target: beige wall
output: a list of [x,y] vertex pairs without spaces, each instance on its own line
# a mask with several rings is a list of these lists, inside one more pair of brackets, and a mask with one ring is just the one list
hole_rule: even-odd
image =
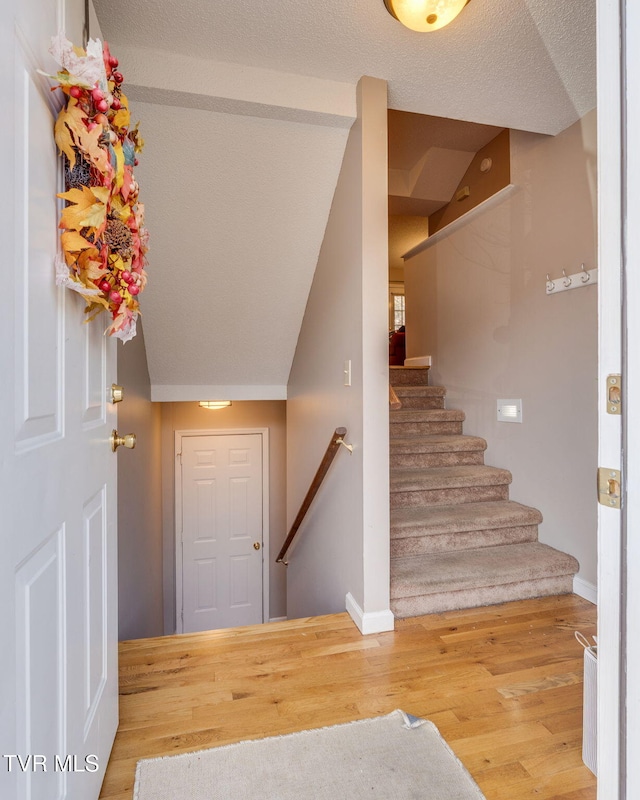
[[286,616],[286,585],[285,566],[275,563],[275,558],[286,535],[286,511],[285,506],[286,484],[286,405],[284,401],[235,401],[231,407],[215,411],[200,408],[196,402],[162,403],[162,521],[164,546],[164,633],[174,633],[176,628],[175,575],[175,520],[174,513],[175,491],[175,438],[174,433],[178,430],[217,430],[261,428],[269,428],[269,546],[270,550],[269,587],[270,602],[269,615],[271,619]]
[[[386,83],[366,77],[358,84],[358,118],[351,130],[294,358],[288,385],[287,428],[288,521],[292,522],[336,426],[348,428],[347,440],[355,446],[351,456],[343,449],[338,454],[302,528],[287,570],[288,616],[297,617],[345,610],[345,596],[349,591],[365,613],[386,612],[389,607],[389,547],[387,313],[388,309]],[[344,361],[352,360],[352,386],[344,386]]]
[[124,401],[118,405],[118,429],[120,433],[136,432],[137,442],[134,450],[119,449],[117,454],[118,464],[118,565],[119,639],[140,638],[163,635],[161,485],[160,456],[160,407],[150,402],[150,386],[142,327],[139,323],[137,336],[123,346],[118,343],[117,369],[119,382],[124,388]]
[[[407,356],[432,355],[431,383],[447,386],[447,406],[466,411],[465,433],[483,435],[488,441],[486,463],[513,470],[512,499],[540,508],[544,516],[539,539],[579,558],[581,580],[593,586],[596,582],[596,515],[595,472],[597,464],[597,288],[593,286],[547,296],[545,292],[546,273],[554,277],[579,271],[583,262],[590,269],[596,265],[596,118],[594,112],[554,138],[512,131],[512,193],[492,208],[478,212],[406,263]],[[497,423],[497,398],[523,398],[523,424]]]

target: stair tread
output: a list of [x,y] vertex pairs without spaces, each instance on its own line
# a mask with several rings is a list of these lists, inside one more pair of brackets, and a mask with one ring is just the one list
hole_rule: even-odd
[[426,396],[431,397],[444,397],[446,394],[446,388],[443,386],[417,385],[403,385],[402,384],[393,387],[397,394],[403,396],[415,396],[422,397]]
[[390,423],[413,422],[455,421],[465,421],[465,415],[463,411],[455,409],[402,409],[390,411]]
[[486,501],[473,503],[432,506],[400,507],[391,509],[391,529],[393,538],[406,538],[418,535],[425,536],[514,527],[541,524],[543,515],[537,509],[512,501]]
[[579,566],[575,558],[539,542],[528,542],[519,544],[512,544],[468,550],[396,557],[391,559],[391,598],[419,596],[447,592],[452,592],[508,584],[577,573]]
[[486,450],[487,441],[479,437],[460,434],[423,434],[403,437],[393,436],[390,440],[390,449],[393,454],[450,452],[455,451],[469,451]]
[[432,489],[448,489],[464,487],[505,485],[511,483],[512,475],[508,470],[482,465],[456,465],[448,466],[421,468],[392,468],[390,476],[390,483],[391,491],[416,491]]

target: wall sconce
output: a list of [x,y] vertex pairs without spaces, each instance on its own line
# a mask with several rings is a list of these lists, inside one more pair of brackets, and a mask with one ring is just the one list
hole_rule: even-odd
[[470,0],[383,0],[389,13],[409,29],[420,32],[430,32],[442,28],[455,19]]
[[226,400],[228,401],[200,401],[199,406],[206,409],[213,410],[220,409],[231,406],[233,402]]

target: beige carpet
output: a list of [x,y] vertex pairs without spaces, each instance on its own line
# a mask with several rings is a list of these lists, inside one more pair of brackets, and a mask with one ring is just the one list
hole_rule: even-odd
[[396,711],[389,715],[331,727],[229,745],[202,751],[157,759],[141,760],[137,766],[134,800],[362,800],[418,800],[484,800],[484,796],[466,770],[442,738],[433,723]]

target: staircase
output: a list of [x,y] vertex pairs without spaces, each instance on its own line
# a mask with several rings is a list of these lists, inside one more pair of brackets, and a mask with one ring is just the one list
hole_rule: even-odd
[[509,500],[509,485],[513,477],[509,471],[484,465],[485,439],[462,434],[464,412],[444,408],[445,387],[428,385],[428,368],[390,367],[390,382],[402,404],[402,409],[390,412],[391,504],[391,610],[399,618],[572,592],[574,575],[580,568],[575,558],[538,542],[538,525],[543,519],[539,511]]

